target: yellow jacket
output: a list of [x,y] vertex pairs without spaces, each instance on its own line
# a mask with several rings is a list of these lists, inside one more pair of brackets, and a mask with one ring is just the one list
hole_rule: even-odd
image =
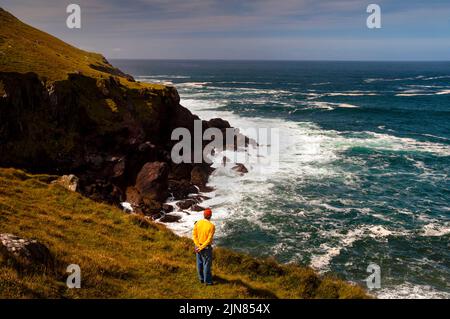
[[208,220],[207,219],[203,219],[196,222],[193,229],[193,240],[195,244],[195,245],[199,250],[199,251],[203,250],[207,246],[212,244],[213,238],[215,231],[215,225]]

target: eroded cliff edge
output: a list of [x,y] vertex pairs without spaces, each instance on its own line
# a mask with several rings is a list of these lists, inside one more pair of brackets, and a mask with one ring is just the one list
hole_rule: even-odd
[[[163,204],[169,194],[176,199],[185,199],[187,195],[206,189],[206,182],[212,170],[207,163],[187,164],[175,164],[171,161],[170,152],[175,142],[171,140],[171,132],[176,128],[187,128],[193,135],[194,121],[201,120],[181,105],[179,95],[174,87],[161,85],[136,82],[132,77],[115,68],[101,55],[80,50],[23,23],[5,11],[0,10],[0,166],[22,168],[31,172],[60,175],[73,174],[80,178],[78,189],[81,193],[91,198],[115,204],[126,201],[130,203],[136,212],[157,216],[171,209]],[[209,121],[202,121],[202,130],[212,127],[223,129],[231,126],[220,118]]]

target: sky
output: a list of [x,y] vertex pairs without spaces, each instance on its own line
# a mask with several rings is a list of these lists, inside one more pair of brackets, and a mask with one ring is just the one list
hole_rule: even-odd
[[[0,6],[13,14],[21,20],[85,50],[99,52],[109,58],[166,59],[308,60],[450,60],[450,0],[233,0],[26,0],[0,0]],[[66,25],[66,8],[71,2],[81,6],[81,29],[69,29]],[[369,15],[365,10],[371,2],[381,6],[381,29],[369,29],[365,23]]]

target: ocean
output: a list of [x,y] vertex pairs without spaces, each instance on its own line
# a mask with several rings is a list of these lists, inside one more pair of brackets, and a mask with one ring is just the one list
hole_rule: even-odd
[[[381,271],[381,288],[372,290],[373,294],[381,298],[450,298],[450,62],[324,62],[133,60],[113,60],[113,64],[141,81],[174,84],[179,91],[182,104],[203,119],[221,117],[245,133],[252,127],[279,128],[281,137],[279,170],[266,170],[249,166],[249,173],[239,177],[228,167],[218,166],[209,183],[216,189],[202,205],[212,207],[217,228],[216,244],[257,256],[273,257],[284,263],[294,262],[310,266],[322,273],[331,272],[347,280],[364,285],[368,275],[367,268],[370,263],[379,264]],[[201,218],[201,212],[183,216],[180,223],[168,225],[180,235],[189,235],[195,220]]]

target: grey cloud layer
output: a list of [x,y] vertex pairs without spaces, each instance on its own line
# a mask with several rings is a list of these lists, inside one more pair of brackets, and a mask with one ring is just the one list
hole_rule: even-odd
[[[83,30],[68,30],[65,26],[65,8],[68,3],[54,0],[3,0],[2,5],[23,20],[84,48],[102,52],[113,57],[164,58],[234,58],[345,59],[353,58],[364,59],[373,59],[373,51],[382,59],[398,58],[403,53],[405,59],[443,59],[448,48],[440,42],[449,40],[450,2],[434,0],[425,2],[417,0],[376,0],[368,2],[359,0],[255,0],[251,1],[235,0],[138,0],[131,1],[115,0],[72,0],[82,6]],[[365,27],[366,7],[369,2],[375,2],[383,7],[383,29],[370,33]],[[405,47],[393,52],[389,46],[396,43],[403,43]],[[282,51],[273,48],[281,43],[285,46]],[[425,39],[428,46],[425,51],[421,44]],[[215,48],[208,47],[213,42]],[[223,48],[218,53],[216,48]]]

